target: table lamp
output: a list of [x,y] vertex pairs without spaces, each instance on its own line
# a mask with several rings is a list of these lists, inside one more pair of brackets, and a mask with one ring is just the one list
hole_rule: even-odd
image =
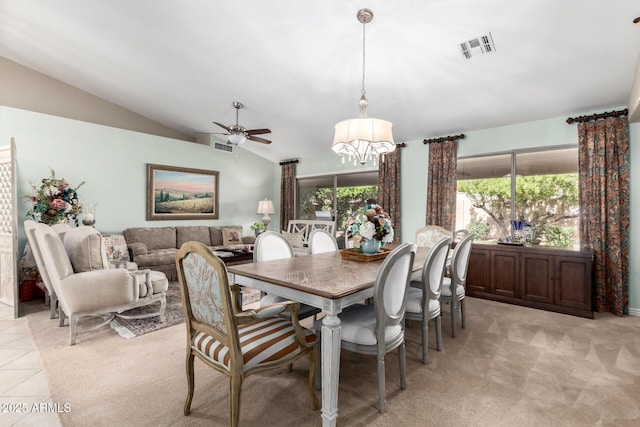
[[271,220],[270,214],[274,214],[275,212],[272,200],[265,199],[260,201],[259,202],[257,210],[257,214],[263,214],[262,220],[262,224],[263,223],[266,230]]

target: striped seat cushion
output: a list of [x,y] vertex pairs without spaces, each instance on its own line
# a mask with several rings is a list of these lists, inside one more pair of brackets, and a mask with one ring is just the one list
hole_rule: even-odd
[[[241,350],[243,357],[245,370],[250,368],[280,360],[290,359],[299,354],[301,350],[296,339],[294,327],[291,321],[278,317],[272,317],[265,319],[261,319],[239,326],[238,330]],[[222,367],[230,371],[230,355],[226,346],[205,333],[199,332],[193,336],[191,347],[213,363]],[[316,341],[316,335],[310,330],[303,328],[306,339],[307,347],[312,347]]]

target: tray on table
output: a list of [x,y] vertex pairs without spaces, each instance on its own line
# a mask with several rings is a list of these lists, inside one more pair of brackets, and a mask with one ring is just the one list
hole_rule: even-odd
[[377,253],[369,255],[358,252],[351,248],[348,249],[343,249],[339,251],[343,259],[363,262],[367,262],[379,260],[385,258],[392,250],[381,248]]

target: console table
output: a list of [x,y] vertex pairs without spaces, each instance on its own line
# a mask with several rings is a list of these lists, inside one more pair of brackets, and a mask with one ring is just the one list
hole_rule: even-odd
[[467,280],[466,294],[471,296],[589,318],[594,318],[592,307],[592,272],[593,252],[586,251],[540,247],[511,246],[495,244],[474,244],[470,255]]

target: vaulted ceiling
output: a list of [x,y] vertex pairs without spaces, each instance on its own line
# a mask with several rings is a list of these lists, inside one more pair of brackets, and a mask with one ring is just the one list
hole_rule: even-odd
[[[247,128],[270,128],[271,146],[248,141],[242,147],[275,161],[295,157],[307,158],[327,153],[333,140],[333,128],[336,122],[357,116],[362,74],[362,27],[355,14],[363,6],[374,10],[374,20],[366,26],[366,88],[370,116],[392,121],[396,142],[440,136],[449,134],[626,105],[640,51],[640,25],[632,22],[640,13],[638,0],[517,0],[388,0],[384,1],[339,0],[316,2],[293,0],[264,1],[260,0],[215,1],[207,0],[0,0],[0,55],[190,135],[222,131],[213,122],[235,124],[234,100],[245,104],[238,121]],[[459,44],[490,33],[496,49],[493,53],[464,59]]]

